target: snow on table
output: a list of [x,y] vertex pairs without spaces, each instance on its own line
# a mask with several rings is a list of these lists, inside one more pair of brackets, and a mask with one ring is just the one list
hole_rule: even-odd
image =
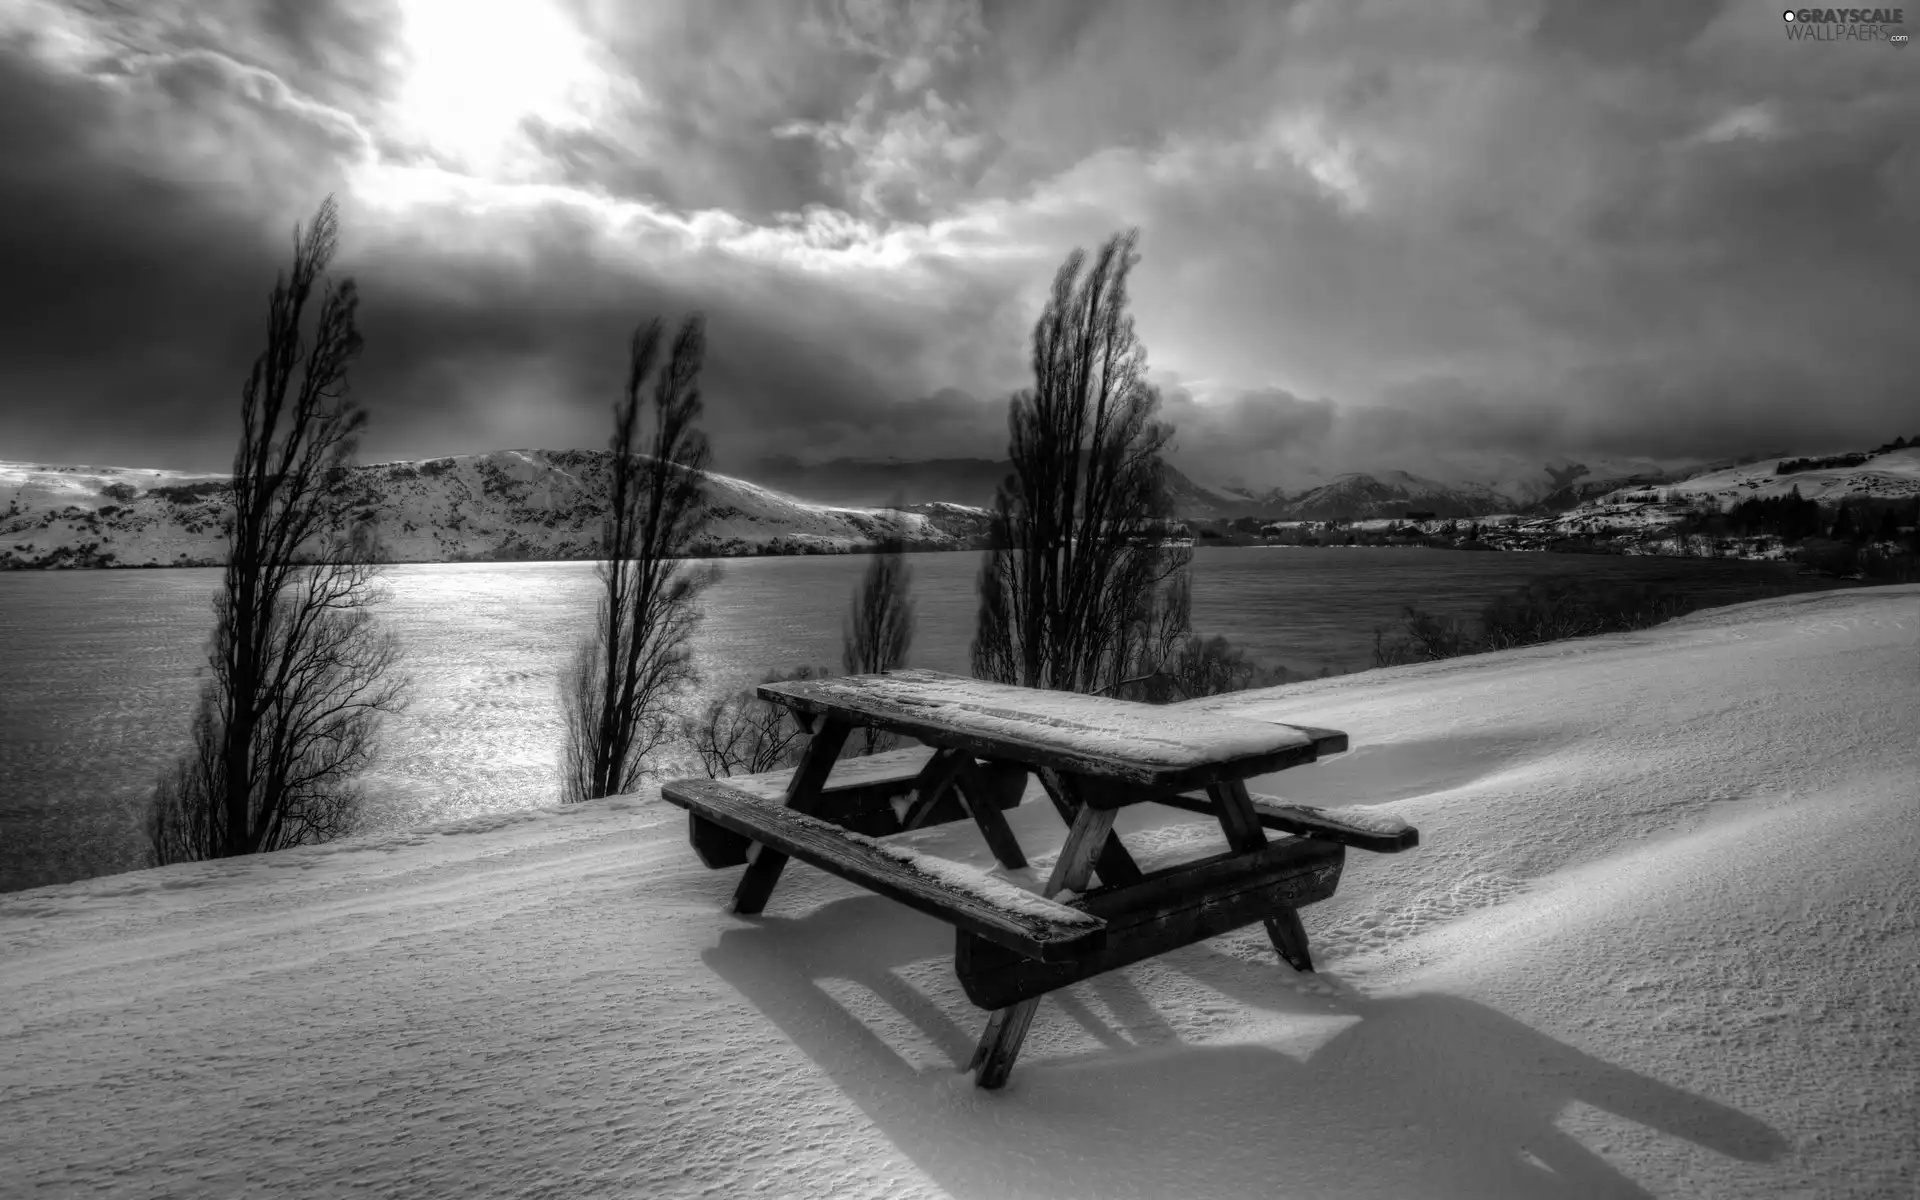
[[759,695],[802,711],[903,732],[935,742],[951,742],[985,756],[1051,766],[1141,785],[1189,787],[1219,778],[1239,778],[1313,759],[1313,739],[1299,729],[1179,706],[1157,706],[1090,695],[1018,687],[913,668],[884,674],[762,684]]

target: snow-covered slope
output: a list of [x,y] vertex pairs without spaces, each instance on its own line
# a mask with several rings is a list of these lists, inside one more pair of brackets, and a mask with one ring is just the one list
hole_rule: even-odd
[[[686,844],[684,814],[647,795],[512,814],[258,857],[126,874],[0,896],[0,1161],[21,1193],[223,1197],[262,1194],[985,1197],[1885,1197],[1913,1195],[1920,1173],[1915,977],[1920,961],[1920,587],[1818,593],[1709,612],[1646,631],[1318,681],[1219,700],[1223,710],[1347,729],[1353,751],[1257,785],[1308,803],[1371,806],[1419,825],[1423,845],[1397,857],[1352,852],[1337,896],[1303,913],[1323,973],[1308,979],[1280,966],[1257,928],[1114,973],[1044,1000],[1009,1088],[982,1094],[960,1071],[984,1017],[957,990],[949,928],[806,867],[791,865],[764,917],[725,912],[737,872],[703,870]],[[1043,874],[1062,835],[1049,805],[1034,795],[1010,817]],[[1181,840],[1196,818],[1128,811],[1120,828],[1143,851]],[[921,847],[990,864],[971,829],[952,825],[911,835]]]
[[1260,492],[1210,487],[1188,481],[1188,490],[1204,496],[1198,502],[1176,496],[1176,509],[1184,517],[1253,516],[1279,520],[1356,521],[1401,518],[1409,511],[1431,512],[1442,518],[1467,518],[1502,512],[1564,510],[1630,484],[1641,485],[1665,483],[1670,477],[1651,464],[1634,464],[1634,470],[1620,464],[1605,464],[1601,474],[1584,464],[1562,460],[1545,463],[1532,472],[1514,472],[1497,480],[1444,479],[1397,470],[1346,473],[1304,491],[1292,492],[1281,489]]
[[[590,556],[600,519],[597,502],[608,457],[604,452],[518,450],[420,461],[376,464],[354,468],[355,504],[375,518],[393,559],[402,562],[577,558]],[[0,462],[0,565],[183,565],[219,562],[223,556],[224,476],[104,467],[56,467]],[[951,504],[926,504],[901,512],[810,503],[744,480],[712,474],[709,491],[714,516],[701,550],[711,554],[857,549],[893,532],[924,548],[969,546],[984,529],[985,513]]]
[[1554,457],[1543,460],[1525,460],[1497,454],[1485,463],[1475,463],[1481,470],[1470,473],[1443,470],[1438,463],[1425,474],[1446,483],[1470,479],[1485,481],[1496,493],[1509,498],[1515,507],[1562,507],[1603,490],[1609,482],[1617,483],[1629,480],[1663,480],[1669,478],[1672,464],[1641,458],[1583,456],[1579,459]]
[[[992,507],[997,489],[1013,469],[1009,461],[969,458],[915,460],[842,458],[809,465],[787,455],[760,459],[750,468],[754,476],[814,502],[884,504],[896,496],[911,501],[938,501],[980,508]],[[1241,515],[1252,495],[1199,482],[1168,464],[1165,478],[1177,515],[1184,517],[1227,517]]]
[[1408,511],[1427,511],[1441,517],[1466,517],[1510,509],[1514,502],[1487,485],[1467,484],[1449,485],[1401,471],[1386,471],[1373,474],[1350,473],[1279,504],[1276,516],[1296,520],[1351,520],[1403,516]]
[[1780,465],[1809,461],[1805,459],[1769,459],[1707,473],[1665,486],[1624,488],[1606,498],[1615,502],[1672,497],[1690,499],[1713,497],[1728,505],[1747,499],[1786,496],[1797,487],[1802,497],[1834,506],[1846,499],[1897,499],[1920,495],[1920,446],[1860,454],[1858,463],[1840,463],[1780,473]]

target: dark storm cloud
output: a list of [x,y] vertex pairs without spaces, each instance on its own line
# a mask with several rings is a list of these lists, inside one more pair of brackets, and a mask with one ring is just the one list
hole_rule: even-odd
[[78,81],[41,69],[18,43],[0,53],[0,260],[8,263],[8,287],[0,293],[0,368],[5,374],[4,452],[15,457],[115,458],[189,455],[203,465],[201,431],[209,421],[224,421],[261,322],[261,304],[287,239],[298,189],[281,186],[292,170],[335,159],[356,140],[352,124],[294,98],[276,79],[204,50],[116,65],[99,81]]
[[[383,336],[370,340],[357,377],[363,395],[384,398],[381,416],[391,442],[428,454],[542,444],[595,445],[605,439],[607,413],[624,379],[626,337],[637,322],[657,315],[671,326],[696,309],[706,316],[709,354],[702,382],[710,431],[722,466],[737,466],[770,451],[815,458],[855,455],[990,453],[1004,436],[1004,407],[948,388],[923,396],[903,395],[879,366],[918,355],[922,338],[910,314],[885,314],[856,296],[826,293],[758,271],[741,278],[717,262],[696,281],[649,279],[595,265],[595,235],[577,229],[572,240],[550,233],[538,239],[539,258],[514,269],[475,261],[444,263],[425,250],[367,259],[358,274],[367,295],[363,325]],[[863,331],[856,344],[840,335],[846,328]]]
[[1144,231],[1131,293],[1186,467],[1272,483],[1335,470],[1597,454],[1667,458],[1875,442],[1911,424],[1911,331],[1920,320],[1920,95],[1905,57],[1884,47],[1786,45],[1775,14],[1736,5],[1535,3],[985,3],[566,4],[593,47],[591,120],[527,114],[524,154],[464,179],[457,157],[394,115],[405,94],[402,2],[112,4],[62,5],[0,53],[0,248],[14,276],[0,315],[0,456],[217,467],[228,455],[230,411],[290,229],[328,190],[340,192],[346,224],[341,267],[361,279],[367,348],[355,384],[374,415],[369,458],[601,441],[631,325],[700,308],[709,315],[708,420],[724,464],[764,454],[990,454],[1004,441],[1005,393],[1025,382],[1028,331],[1061,256],[1131,224]]
[[[30,287],[9,289],[0,347],[10,397],[60,398],[58,402],[7,403],[0,457],[101,460],[217,468],[230,452],[232,398],[258,344],[263,297],[286,260],[291,225],[369,153],[370,135],[351,114],[294,93],[278,75],[196,46],[178,32],[94,58],[80,73],[47,68],[29,45],[16,43],[0,62],[0,172],[0,249]],[[637,321],[703,310],[709,319],[708,416],[725,463],[772,449],[861,453],[916,452],[928,435],[979,452],[979,430],[1001,428],[997,410],[954,403],[960,392],[900,389],[901,368],[925,357],[915,314],[877,298],[712,251],[672,271],[653,270],[593,213],[562,205],[526,207],[516,219],[453,211],[397,225],[345,194],[342,270],[360,279],[367,347],[353,380],[377,420],[366,450],[372,456],[418,456],[535,444],[598,445],[624,370],[625,337]],[[995,301],[966,278],[949,278],[937,302],[948,313],[989,321]]]

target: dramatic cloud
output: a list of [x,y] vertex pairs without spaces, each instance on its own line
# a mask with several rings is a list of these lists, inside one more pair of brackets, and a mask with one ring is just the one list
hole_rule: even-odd
[[1920,324],[1920,95],[1907,54],[1882,44],[1788,42],[1777,13],[1744,5],[1417,0],[1384,3],[928,2],[617,3],[613,0],[248,0],[22,3],[0,16],[0,248],[11,271],[0,320],[0,457],[217,468],[229,454],[233,406],[293,224],[334,191],[347,223],[340,268],[361,280],[367,349],[355,383],[373,415],[367,458],[601,442],[627,330],[646,315],[709,314],[708,418],[720,457],[995,454],[1004,444],[1004,396],[1025,382],[1028,330],[1064,253],[1138,224],[1143,255],[1131,292],[1186,468],[1261,485],[1389,466],[1478,477],[1561,455],[1672,458],[1849,446],[1915,430],[1911,330]]

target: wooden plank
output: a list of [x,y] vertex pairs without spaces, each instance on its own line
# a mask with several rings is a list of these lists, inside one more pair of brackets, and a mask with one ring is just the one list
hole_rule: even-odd
[[[1045,791],[1064,823],[1071,827],[1080,808],[1099,797],[1088,794],[1100,790],[1089,787],[1086,781],[1049,769],[1043,769],[1037,772]],[[1095,870],[1104,885],[1123,886],[1140,878],[1142,872],[1116,835],[1109,833],[1106,843],[1101,849],[1095,861]]]
[[[1387,822],[1377,820],[1365,823],[1344,817],[1341,810],[1329,810],[1289,803],[1277,797],[1250,793],[1249,800],[1262,827],[1282,832],[1334,841],[1350,847],[1381,853],[1397,853],[1420,845],[1418,829],[1401,821],[1397,830]],[[1155,802],[1183,810],[1218,817],[1216,805],[1208,798],[1191,794],[1168,793],[1157,798]]]
[[[968,1067],[977,1070],[976,1085],[990,1090],[1004,1086],[1022,1046],[1037,1007],[1038,995],[995,1007]],[[1091,879],[1098,850],[1108,842],[1116,812],[1082,804],[1076,813],[1067,838],[1043,894],[1050,898],[1064,891],[1084,892]]]
[[1331,729],[1287,723],[1275,722],[1297,730],[1309,737],[1312,741],[1317,754],[1323,756],[1346,752],[1349,748],[1349,737],[1345,732]]
[[690,812],[688,816],[689,840],[701,862],[710,869],[719,869],[746,864],[752,840]]
[[[1243,780],[1230,780],[1210,784],[1206,789],[1230,846],[1241,851],[1251,851],[1266,843],[1265,834]],[[1271,942],[1283,960],[1300,972],[1313,972],[1306,932],[1295,911],[1283,905],[1271,911],[1263,922]]]
[[1044,899],[1009,882],[978,873],[958,882],[953,865],[903,847],[852,833],[788,807],[774,806],[721,780],[689,779],[666,784],[662,796],[717,824],[749,837],[769,852],[794,857],[961,928],[995,944],[1042,961],[1057,961],[1097,950],[1105,941],[1104,922],[1082,911]]
[[[917,745],[867,756],[842,757],[835,760],[822,794],[858,790],[868,785],[910,784],[934,753],[933,747]],[[757,774],[732,776],[728,781],[774,799],[782,797],[794,773],[794,768],[781,768]],[[894,795],[901,794],[897,786]]]
[[758,695],[796,710],[900,732],[935,746],[963,749],[985,759],[1005,759],[1153,789],[1187,790],[1219,780],[1270,773],[1315,760],[1313,738],[1281,724],[1103,697],[1015,687],[923,670],[762,684]]
[[1283,960],[1300,972],[1313,973],[1315,969],[1312,963],[1308,936],[1296,908],[1292,906],[1283,906],[1275,911],[1264,923],[1270,939]]
[[[920,771],[936,751],[931,747],[917,746],[873,755],[838,759],[822,791],[821,801],[812,814],[868,836],[888,836],[902,832],[902,823],[893,801],[910,793]],[[786,769],[735,777],[727,781],[777,803],[783,797],[793,769]],[[986,773],[998,781],[1018,777],[1010,792],[999,792],[1002,808],[1014,808],[1021,802],[1026,772],[1016,763],[985,764]],[[929,826],[968,819],[968,810],[949,795],[948,800],[935,806],[922,825]]]
[[1107,944],[1100,950],[1068,962],[1039,964],[965,932],[957,934],[955,971],[969,999],[979,1007],[1000,1010],[1091,977],[1270,918],[1276,912],[1290,912],[1335,894],[1346,851],[1338,843],[1286,837],[1250,853],[1230,853],[1154,873],[1140,885],[1122,889],[1101,888],[1070,902],[1070,906],[1101,916],[1107,923]]
[[1230,847],[1236,850],[1245,851],[1256,849],[1267,842],[1263,829],[1251,805],[1250,797],[1243,783],[1238,780],[1208,785],[1207,793]]
[[1003,813],[1010,790],[1015,804],[1025,787],[1026,772],[1022,769],[1013,780],[989,772],[969,756],[963,756],[964,763],[958,782],[968,810],[997,861],[1006,868],[1016,870],[1026,867],[1027,860]]
[[1272,698],[1256,696],[1250,693],[1230,693],[1222,695],[1200,697],[1173,703],[1165,707],[1211,713],[1243,719],[1263,721],[1297,730],[1312,739],[1317,755],[1324,756],[1346,752],[1349,748],[1349,736],[1343,731],[1271,719],[1260,714],[1262,709],[1272,709]]
[[1115,811],[1081,806],[1043,892],[1048,897],[1065,890],[1083,891],[1092,875],[1098,851],[1108,840],[1116,815]]
[[[828,717],[810,738],[801,762],[790,780],[783,797],[784,807],[799,813],[811,813],[819,802],[822,787],[852,728],[848,723]],[[762,842],[758,850],[753,852],[735,892],[734,911],[748,916],[762,911],[785,865],[786,855]],[[733,827],[738,832],[751,834],[751,830]]]
[[970,758],[964,751],[949,748],[936,751],[914,781],[910,803],[901,823],[903,830],[912,830],[926,824],[936,805],[946,794]]

